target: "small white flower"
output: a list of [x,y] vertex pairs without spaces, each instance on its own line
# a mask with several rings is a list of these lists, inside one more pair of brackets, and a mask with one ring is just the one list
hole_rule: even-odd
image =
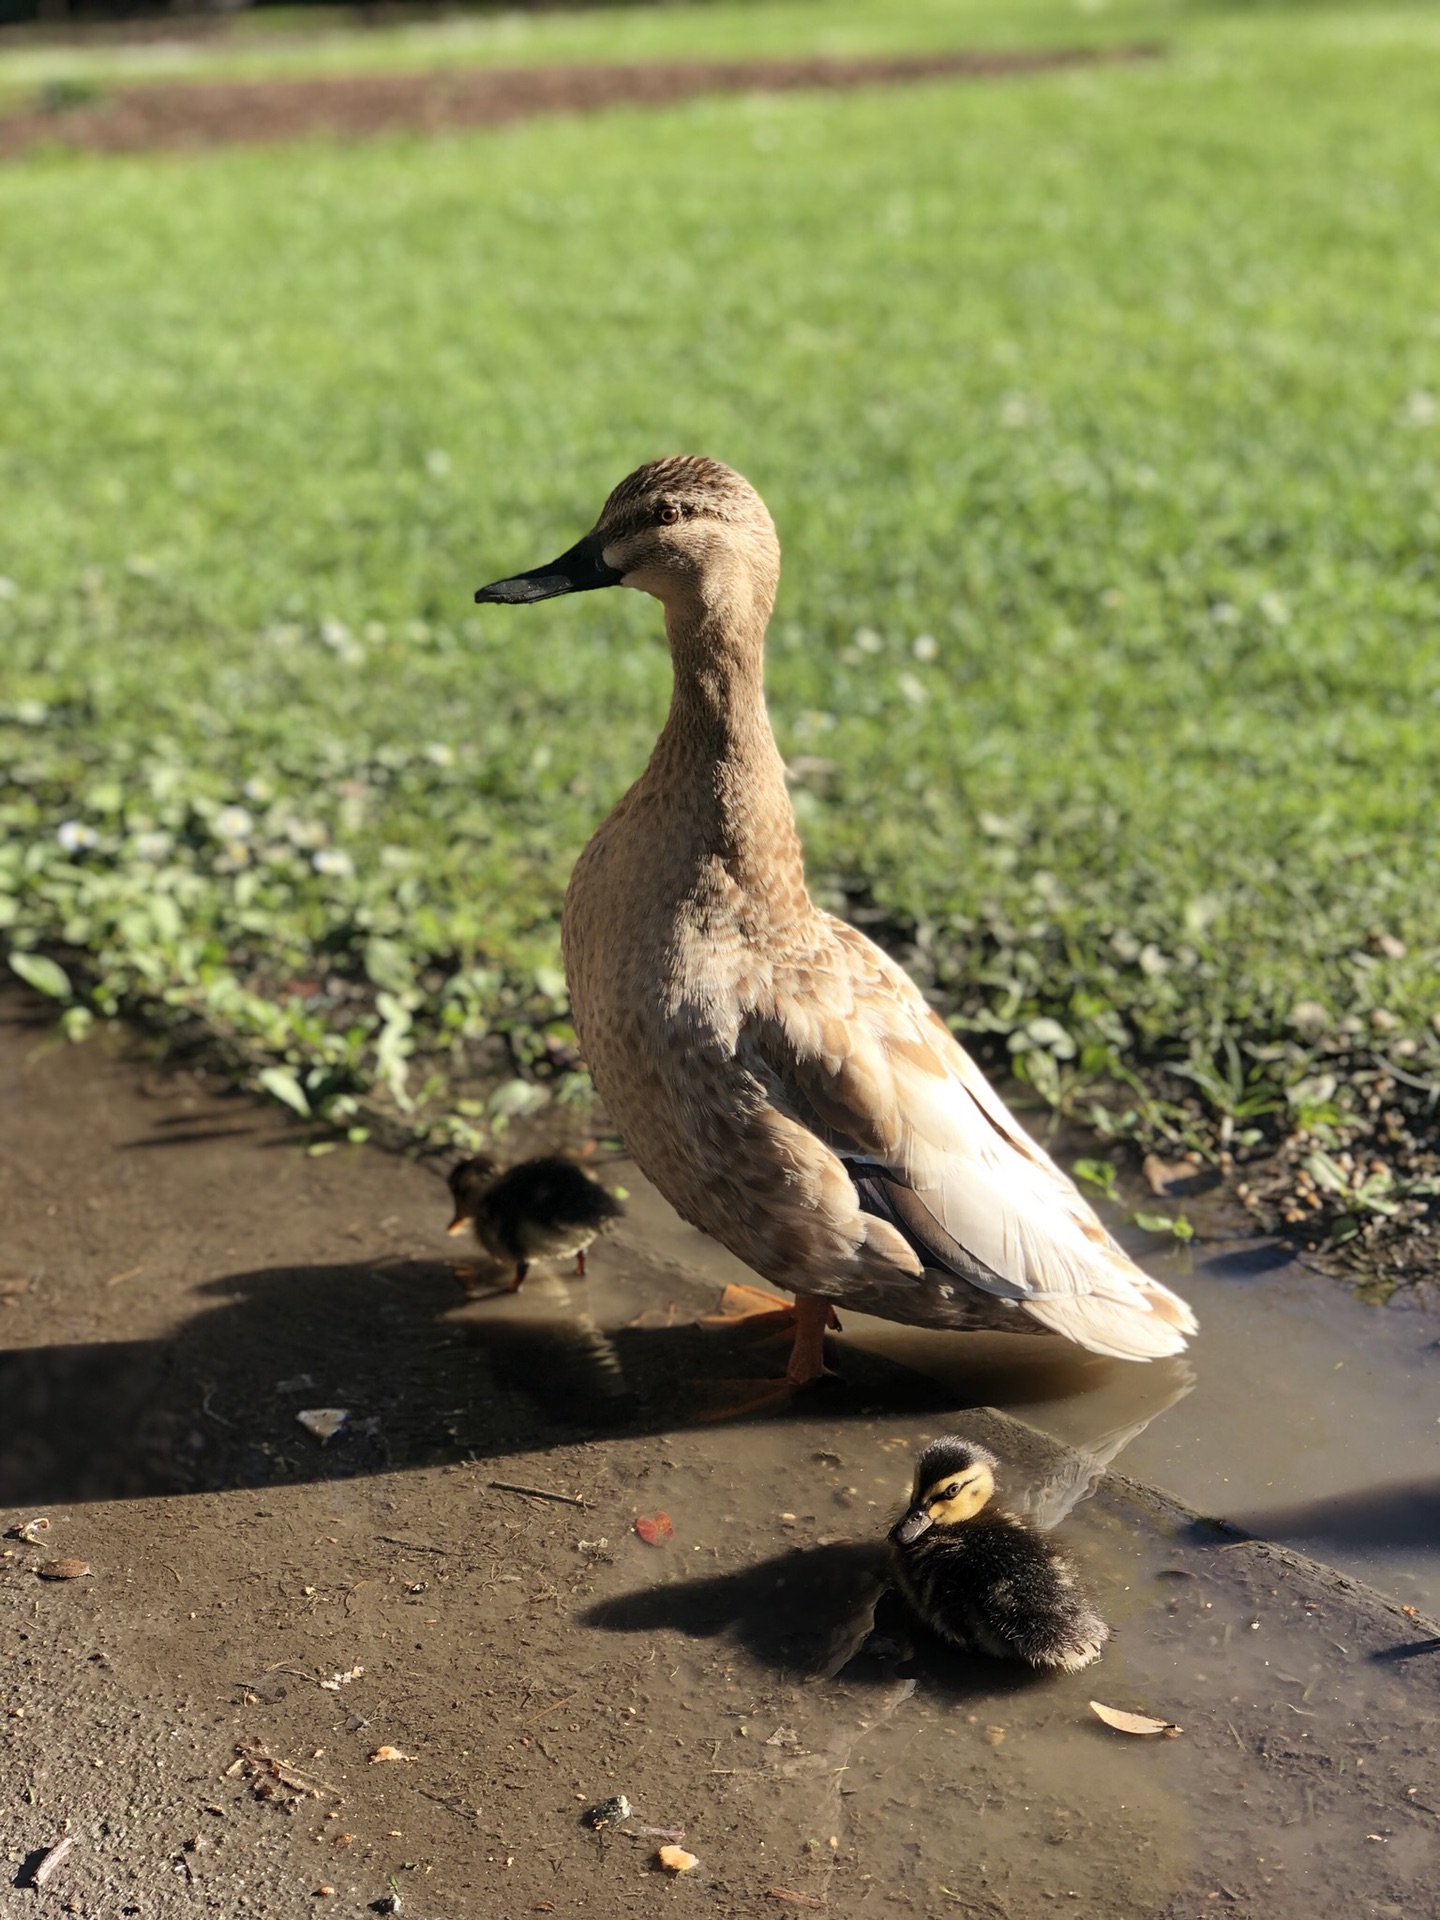
[[273,788],[270,782],[261,776],[252,776],[245,781],[243,788],[246,798],[259,805],[266,805],[273,797]]
[[904,699],[912,705],[921,706],[926,700],[926,691],[922,682],[913,674],[906,672],[897,676],[897,686]]
[[1258,604],[1261,612],[1269,623],[1276,626],[1285,626],[1290,621],[1290,609],[1284,598],[1277,592],[1269,591],[1261,595]]
[[1408,395],[1403,407],[1401,417],[1405,424],[1417,427],[1433,426],[1440,418],[1440,404],[1433,393],[1423,390],[1415,390]]
[[326,617],[320,624],[320,636],[324,644],[331,649],[342,662],[348,665],[357,665],[365,659],[365,648],[354,636],[347,624],[339,619]]
[[19,590],[16,582],[5,576],[0,576],[0,600],[7,600],[15,597]]
[[877,632],[869,628],[861,628],[854,634],[854,644],[861,653],[871,655],[879,654],[884,648],[884,638]]
[[73,819],[62,823],[57,831],[56,838],[62,850],[69,854],[93,848],[98,844],[99,837],[95,829],[85,823]]
[[349,854],[340,849],[332,848],[321,848],[312,855],[312,865],[317,873],[334,877],[350,877],[355,873],[354,864]]
[[150,830],[137,835],[133,843],[133,851],[138,858],[152,862],[157,862],[165,858],[173,844],[172,835],[162,830]]
[[939,648],[935,636],[928,634],[921,634],[913,641],[911,651],[916,660],[923,663],[933,662],[938,656]]
[[248,810],[238,805],[227,805],[219,810],[212,823],[215,836],[226,842],[238,842],[248,838],[253,828],[253,819]]
[[454,764],[455,756],[453,749],[447,744],[442,742],[427,743],[423,750],[425,759],[437,768],[448,768]]
[[448,475],[451,470],[451,458],[443,449],[434,449],[426,453],[424,463],[427,471],[431,477],[442,478]]

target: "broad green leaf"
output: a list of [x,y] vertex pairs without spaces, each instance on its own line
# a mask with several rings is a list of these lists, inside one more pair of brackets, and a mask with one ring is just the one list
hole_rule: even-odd
[[261,1087],[303,1117],[309,1117],[311,1113],[310,1104],[295,1074],[288,1068],[273,1066],[262,1070],[257,1078]]
[[11,953],[10,964],[12,971],[33,988],[52,998],[65,999],[71,996],[73,989],[68,975],[58,963],[40,953]]

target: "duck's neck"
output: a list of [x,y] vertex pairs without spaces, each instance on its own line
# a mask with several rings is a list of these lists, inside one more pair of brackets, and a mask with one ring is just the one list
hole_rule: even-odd
[[654,785],[688,827],[691,859],[720,863],[746,896],[765,901],[785,919],[809,904],[804,892],[802,852],[784,777],[784,769],[766,709],[763,684],[763,643],[770,605],[769,597],[666,607],[666,625],[675,673],[669,714],[648,766],[645,783]]

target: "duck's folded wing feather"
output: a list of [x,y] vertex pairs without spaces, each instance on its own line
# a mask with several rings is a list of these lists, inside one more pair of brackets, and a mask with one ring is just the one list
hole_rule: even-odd
[[773,998],[755,1039],[779,1086],[848,1165],[863,1202],[896,1225],[925,1262],[1022,1308],[1037,1321],[1097,1352],[1125,1358],[1149,1358],[1180,1351],[1196,1323],[1187,1305],[1131,1262],[1069,1180],[1024,1131],[905,973],[863,936],[839,922],[827,922],[825,938],[775,977]]

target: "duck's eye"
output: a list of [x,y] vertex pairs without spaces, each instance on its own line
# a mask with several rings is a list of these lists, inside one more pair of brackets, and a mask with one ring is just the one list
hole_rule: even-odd
[[671,525],[678,523],[682,516],[680,507],[670,502],[661,506],[657,512],[657,519],[660,524]]

